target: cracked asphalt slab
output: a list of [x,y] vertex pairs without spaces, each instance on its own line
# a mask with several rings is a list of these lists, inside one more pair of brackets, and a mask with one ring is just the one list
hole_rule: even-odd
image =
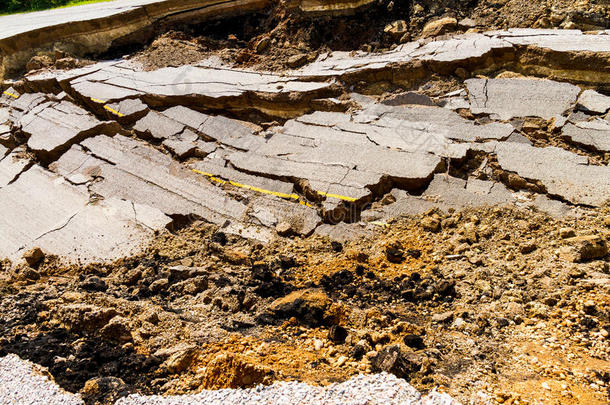
[[[564,214],[574,205],[599,206],[610,197],[608,164],[591,164],[585,154],[554,147],[536,147],[513,139],[526,140],[523,127],[531,119],[566,123],[560,134],[566,142],[605,152],[607,99],[575,85],[546,79],[514,78],[465,80],[463,90],[447,95],[452,104],[406,97],[387,103],[353,93],[345,95],[355,106],[345,113],[316,110],[314,100],[342,93],[340,82],[348,74],[400,70],[399,60],[432,58],[447,65],[466,58],[485,57],[496,45],[503,49],[517,43],[545,47],[552,38],[583,38],[582,46],[592,53],[589,36],[574,32],[512,31],[477,34],[480,42],[467,35],[425,43],[406,44],[386,54],[349,56],[338,52],[284,76],[238,69],[189,66],[142,72],[133,62],[104,62],[77,70],[30,76],[5,91],[2,97],[3,124],[10,130],[5,145],[15,147],[0,163],[7,210],[30,178],[44,178],[78,197],[75,208],[59,215],[31,235],[53,234],[59,242],[47,245],[51,254],[65,254],[65,259],[110,260],[129,250],[136,249],[147,235],[180,218],[196,218],[220,225],[232,223],[259,228],[267,241],[278,224],[292,224],[297,234],[309,235],[322,223],[356,222],[378,216],[367,211],[387,193],[400,190],[422,208],[432,206],[417,196],[432,188],[448,208],[481,203],[516,203],[516,193],[544,211],[548,198],[565,205]],[[78,238],[70,238],[68,233],[87,226],[92,208],[119,214],[126,225],[122,238],[115,238],[115,214],[106,214],[97,226],[110,230],[91,259],[74,247]],[[40,241],[11,235],[3,253],[13,259]],[[155,218],[149,227],[130,217],[134,210],[119,208],[113,199],[139,204]],[[271,125],[248,122],[246,110],[257,109],[281,120]],[[399,201],[383,210],[397,215],[414,211],[400,194]],[[512,176],[538,186],[529,196],[505,179]],[[220,108],[243,115],[242,120],[200,111]],[[11,218],[20,218],[31,208],[44,202],[34,198]],[[465,166],[474,159],[481,161],[476,180]],[[265,221],[260,218],[261,203],[273,213]],[[56,193],[47,202],[75,200]],[[467,192],[475,180],[483,184],[474,195]],[[330,81],[309,81],[315,76],[332,76]],[[22,142],[33,156],[24,156]],[[115,240],[131,240],[127,245],[111,242]],[[443,172],[449,182],[437,182]],[[506,185],[504,193],[491,192]],[[466,194],[452,191],[455,187],[464,189]],[[55,93],[47,94],[50,81]],[[574,53],[581,51],[573,40]],[[606,51],[595,49],[599,58]]]
[[[384,53],[338,52],[319,55],[315,61],[282,74],[202,64],[146,71],[132,60],[101,62],[79,69],[46,72],[3,83],[0,109],[0,256],[20,266],[31,249],[38,248],[66,263],[85,264],[114,261],[145,252],[154,236],[200,220],[220,228],[223,235],[237,236],[267,245],[284,238],[322,235],[341,242],[373,235],[398,217],[440,210],[449,213],[469,207],[508,205],[540,211],[557,218],[577,217],[582,209],[599,209],[610,200],[609,134],[608,67],[610,48],[608,31],[589,35],[576,30],[510,30],[459,35],[406,43]],[[389,98],[379,97],[366,90],[382,84],[409,86],[410,73],[426,70],[426,74],[450,74],[467,66],[473,77],[458,84],[459,88],[435,98],[416,92],[404,92]],[[139,403],[147,400],[133,395],[119,403]],[[520,71],[508,76],[493,77],[510,67]],[[39,386],[53,397],[62,396],[41,382]],[[18,361],[11,357],[0,359],[0,368]],[[409,386],[401,388],[417,401],[421,398]],[[554,56],[548,65],[540,54]],[[230,260],[247,261],[238,255]]]

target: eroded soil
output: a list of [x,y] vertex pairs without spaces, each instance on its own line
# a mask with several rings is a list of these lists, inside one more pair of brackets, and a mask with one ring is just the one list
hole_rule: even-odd
[[606,403],[609,397],[610,365],[608,358],[610,321],[607,249],[575,264],[567,252],[583,248],[571,235],[608,239],[610,210],[583,210],[576,218],[557,220],[533,211],[510,208],[484,208],[448,214],[432,211],[421,216],[398,219],[381,228],[374,237],[343,244],[319,237],[287,239],[266,247],[229,235],[209,225],[194,223],[174,233],[161,233],[144,254],[110,264],[65,267],[49,256],[36,266],[36,276],[26,272],[5,273],[1,286],[0,356],[12,352],[47,367],[58,383],[69,391],[82,393],[88,403],[103,403],[130,392],[173,394],[195,392],[204,388],[243,387],[280,380],[296,380],[319,384],[341,381],[357,373],[378,371],[376,357],[398,344],[408,367],[394,370],[423,392],[437,386],[465,403]]

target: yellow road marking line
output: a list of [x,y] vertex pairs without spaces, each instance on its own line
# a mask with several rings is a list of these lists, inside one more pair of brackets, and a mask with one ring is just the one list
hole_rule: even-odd
[[212,181],[216,182],[223,185],[225,184],[229,184],[236,187],[241,188],[247,189],[253,191],[276,196],[283,198],[289,199],[296,200],[301,204],[309,207],[313,207],[312,205],[306,202],[300,200],[299,196],[295,194],[288,194],[269,190],[244,184],[229,180],[227,181],[219,178],[210,173],[201,171],[194,169],[190,169],[194,172],[203,175],[207,177]]
[[354,202],[357,201],[357,198],[354,198],[340,195],[322,192],[323,191],[315,191],[319,194],[326,197],[337,198],[346,201],[350,202]]
[[[102,107],[113,114],[117,115],[119,117],[124,117],[124,114],[112,108],[107,105],[105,105]],[[90,98],[90,100],[96,103],[101,104],[105,104],[106,102],[102,100],[94,98]]]
[[122,117],[125,115],[113,109],[106,105],[105,104],[104,109],[105,109],[114,114],[120,117]]
[[20,96],[7,91],[4,91],[3,94],[7,95],[16,99]]

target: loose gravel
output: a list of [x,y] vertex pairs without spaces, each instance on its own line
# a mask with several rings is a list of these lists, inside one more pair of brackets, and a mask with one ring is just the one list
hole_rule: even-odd
[[31,405],[82,405],[83,401],[79,396],[65,392],[56,384],[46,376],[43,375],[40,367],[28,361],[22,360],[18,356],[10,354],[4,357],[0,358],[0,404]]
[[310,405],[446,405],[458,405],[456,401],[446,394],[434,392],[424,397],[413,387],[405,381],[387,373],[372,375],[359,375],[343,383],[334,384],[327,387],[316,387],[297,382],[279,382],[269,386],[260,386],[250,389],[225,389],[213,391],[204,391],[195,395],[173,396],[168,397],[132,395],[119,400],[115,405],[191,405],[195,404],[218,405],[269,405],[273,404]]
[[[426,405],[459,405],[459,403],[448,395],[434,391],[427,396],[423,396],[413,387],[405,381],[387,373],[372,375],[359,375],[343,383],[334,384],[327,387],[317,387],[297,382],[279,382],[269,386],[260,386],[250,389],[224,389],[212,391],[206,391],[193,395],[171,396],[153,396],[131,395],[117,401],[114,405],[239,405],[282,405],[286,404],[297,405]],[[84,401],[77,395],[68,393],[43,374],[40,367],[13,354],[0,358],[0,404],[57,405],[82,405]]]

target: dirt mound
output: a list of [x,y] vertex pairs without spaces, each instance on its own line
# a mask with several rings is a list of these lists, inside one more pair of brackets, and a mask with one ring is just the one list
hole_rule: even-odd
[[[380,52],[424,36],[514,28],[557,28],[589,30],[602,30],[610,27],[610,9],[604,3],[593,0],[576,3],[563,0],[536,1],[516,0],[447,1],[427,0],[410,2],[383,0],[352,16],[318,16],[304,15],[280,4],[270,9],[265,13],[208,23],[204,26],[189,26],[177,27],[178,32],[164,33],[147,47],[135,55],[134,59],[150,69],[196,63],[211,56],[219,57],[223,62],[232,66],[251,67],[256,69],[276,71],[299,67],[315,59],[320,53],[336,51],[355,51]],[[439,22],[444,24],[442,29],[431,27]]]
[[[609,209],[585,211],[577,218],[559,220],[528,210],[489,208],[443,214],[437,211],[393,221],[373,238],[340,244],[321,237],[286,240],[266,247],[219,231],[214,227],[196,223],[174,234],[161,234],[145,254],[108,265],[64,267],[48,256],[38,265],[39,280],[5,277],[0,290],[1,355],[12,352],[49,368],[58,384],[73,392],[81,391],[89,403],[99,400],[99,378],[117,378],[104,386],[115,387],[117,392],[188,393],[204,388],[241,387],[287,379],[322,384],[343,380],[361,372],[408,370],[409,383],[425,391],[437,386],[466,403],[480,396],[501,402],[546,400],[564,403],[605,403],[609,394],[608,332],[610,325],[608,278]],[[123,324],[132,339],[126,342],[102,331],[111,324]],[[238,252],[251,258],[250,264],[228,260]],[[598,248],[591,250],[582,238],[595,239]],[[438,227],[429,227],[430,217],[439,223]],[[579,257],[562,253],[579,251]]]

